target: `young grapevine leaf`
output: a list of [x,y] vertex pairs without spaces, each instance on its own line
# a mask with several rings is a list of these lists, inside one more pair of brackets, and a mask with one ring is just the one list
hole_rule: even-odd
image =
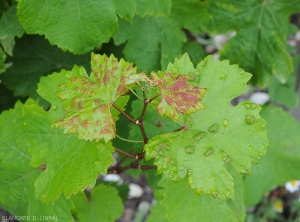
[[62,196],[56,201],[54,205],[45,205],[35,198],[34,183],[37,178],[41,173],[40,168],[34,168],[30,165],[31,157],[28,153],[28,148],[26,140],[26,135],[22,127],[23,105],[19,102],[17,102],[13,110],[5,111],[0,115],[0,124],[6,126],[5,129],[0,131],[0,139],[1,143],[0,150],[0,182],[1,180],[0,189],[0,206],[7,210],[12,214],[16,216],[24,215],[38,217],[48,215],[57,216],[58,219],[62,221],[74,221],[70,212],[70,210],[74,206]]
[[205,108],[200,102],[203,97],[205,92],[205,88],[200,88],[191,84],[187,84],[189,76],[182,75],[172,74],[168,72],[159,72],[158,74],[153,72],[150,77],[155,85],[157,84],[161,95],[161,99],[157,107],[157,110],[160,115],[165,116],[172,119],[177,120],[179,119],[179,114],[188,114],[196,112],[196,111]]
[[99,173],[106,174],[107,168],[113,161],[112,153],[115,151],[110,143],[104,143],[103,141],[95,142],[86,141],[77,139],[77,135],[65,135],[62,130],[50,128],[54,120],[51,113],[56,111],[51,110],[47,112],[36,105],[31,105],[26,107],[24,115],[24,127],[27,133],[27,143],[29,147],[29,152],[32,157],[31,164],[36,168],[46,163],[46,169],[38,178],[35,183],[36,191],[36,197],[46,203],[53,202],[58,198],[61,192],[64,192],[67,198],[76,193],[85,189],[87,185],[93,186],[94,185]]
[[123,209],[122,201],[118,194],[118,191],[113,187],[101,184],[92,189],[91,194],[91,198],[92,199],[88,200],[86,195],[82,192],[72,197],[71,199],[74,204],[76,209],[75,208],[76,215],[80,221],[98,221],[109,222],[114,221],[122,215]]
[[[258,162],[258,158],[264,154],[268,142],[265,127],[266,122],[260,118],[259,113],[260,108],[255,104],[248,101],[241,103],[235,107],[230,105],[230,101],[237,96],[244,92],[246,84],[250,77],[250,74],[245,72],[234,65],[229,65],[228,61],[214,62],[214,57],[210,56],[197,65],[193,72],[188,72],[190,82],[201,88],[206,88],[207,92],[202,100],[205,110],[200,110],[185,117],[186,125],[183,130],[179,131],[161,134],[149,140],[145,147],[147,159],[153,159],[159,173],[164,174],[165,178],[169,180],[179,181],[186,177],[192,189],[199,193],[209,193],[215,197],[219,197],[223,199],[229,198],[234,198],[234,182],[232,177],[226,168],[226,164],[231,164],[239,173],[250,174],[252,165]],[[176,60],[175,64],[169,64],[167,71],[176,74],[181,74],[185,71],[191,71],[192,64],[189,61],[190,66],[184,68],[183,64],[187,64],[188,56],[184,55],[180,60]]]
[[187,216],[189,221],[193,222],[220,221],[238,221],[235,215],[231,210],[225,201],[211,196],[204,193],[202,196],[197,195],[193,190],[191,190],[186,179],[173,183],[172,181],[163,181],[163,183],[159,183],[166,189],[164,196],[164,198],[161,203],[166,208],[167,212],[166,217],[169,221],[176,222],[186,221]]
[[[76,54],[82,54],[87,52],[100,45],[101,43],[108,42],[110,37],[117,31],[117,22],[116,9],[114,3],[119,3],[116,1],[105,0],[95,1],[88,1],[82,0],[78,1],[72,0],[68,1],[60,0],[56,1],[38,0],[32,0],[24,1],[18,0],[18,10],[17,15],[27,34],[34,34],[45,35],[48,40],[53,44],[56,44],[58,47]],[[117,12],[120,12],[120,8],[117,7]],[[120,14],[124,14],[122,10]]]
[[289,21],[291,15],[300,10],[300,4],[299,0],[287,1],[278,0],[274,1],[263,1],[259,0],[249,1],[239,1],[223,0],[221,1],[213,1],[209,3],[208,8],[211,13],[211,23],[208,27],[209,30],[221,32],[235,31],[236,35],[226,43],[220,52],[222,58],[227,58],[233,63],[237,63],[246,70],[254,74],[251,80],[253,84],[257,84],[262,87],[266,86],[270,82],[274,75],[281,83],[285,83],[288,76],[293,70],[291,57],[286,48],[286,43],[290,28]]
[[266,119],[268,123],[266,126],[270,143],[267,153],[260,159],[259,164],[253,167],[253,175],[250,177],[246,177],[245,182],[245,202],[247,206],[251,207],[257,204],[261,199],[265,192],[267,192],[273,187],[280,185],[282,185],[288,181],[300,179],[300,161],[299,163],[300,155],[300,140],[299,136],[300,132],[300,123],[288,113],[281,109],[271,106],[265,106],[261,113],[262,117]]
[[[135,87],[136,83],[140,81],[145,81],[148,77],[144,74],[136,74],[136,69],[131,64],[126,62],[122,59],[118,62],[114,56],[107,57],[106,55],[103,56],[92,54],[91,69],[92,67],[92,73],[89,77],[84,68],[75,66],[72,71],[67,73],[68,82],[59,86],[58,95],[64,102],[63,109],[68,113],[53,126],[60,126],[65,128],[65,132],[72,133],[79,132],[79,138],[89,140],[97,140],[104,139],[106,142],[114,138],[116,133],[115,124],[116,119],[112,116],[112,106],[116,106],[115,101],[131,88]],[[122,105],[122,110],[129,97],[121,97],[119,101]]]

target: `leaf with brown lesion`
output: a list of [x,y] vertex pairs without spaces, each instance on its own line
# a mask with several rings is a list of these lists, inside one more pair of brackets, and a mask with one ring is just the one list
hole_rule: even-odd
[[65,133],[79,133],[79,139],[94,140],[98,141],[104,139],[106,142],[114,138],[116,134],[115,123],[117,116],[112,114],[112,104],[117,102],[117,100],[123,100],[123,105],[119,107],[122,111],[128,98],[123,98],[127,91],[138,86],[140,81],[144,81],[148,78],[145,73],[138,74],[132,64],[127,62],[122,59],[119,61],[112,55],[109,57],[102,55],[92,54],[91,66],[92,72],[89,77],[84,68],[76,66],[66,74],[67,82],[61,85],[58,90],[57,96],[64,101],[63,110],[66,110],[66,115],[52,126],[65,128]]
[[159,73],[161,74],[153,73],[151,75],[151,80],[156,83],[159,89],[161,98],[159,103],[157,109],[160,115],[176,120],[180,119],[179,118],[179,114],[188,114],[196,112],[196,111],[205,108],[201,101],[205,93],[205,88],[201,88],[197,86],[187,83],[189,77],[185,75],[180,74],[178,75],[167,72],[165,73]]

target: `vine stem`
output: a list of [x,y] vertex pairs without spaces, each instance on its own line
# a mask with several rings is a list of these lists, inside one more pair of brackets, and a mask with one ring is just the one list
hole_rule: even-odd
[[147,103],[150,103],[155,99],[160,96],[162,95],[160,94],[158,94],[147,101],[150,101]]
[[115,108],[124,116],[131,122],[135,124],[136,124],[136,121],[129,116],[123,111],[113,102],[112,101],[112,106]]
[[122,150],[115,147],[114,148],[117,152],[121,153],[126,156],[133,159],[137,159],[138,157],[138,155],[134,155],[126,152]]

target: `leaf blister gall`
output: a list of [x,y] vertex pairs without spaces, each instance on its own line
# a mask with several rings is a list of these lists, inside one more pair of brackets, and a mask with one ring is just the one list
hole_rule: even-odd
[[210,155],[214,152],[214,148],[213,147],[209,147],[204,154],[206,157]]
[[246,122],[249,124],[253,124],[255,120],[255,117],[252,115],[246,115]]
[[194,146],[187,146],[189,147],[185,147],[185,152],[188,154],[192,154],[194,151]]
[[216,133],[218,129],[218,125],[217,124],[213,124],[213,125],[209,127],[208,131],[211,132]]

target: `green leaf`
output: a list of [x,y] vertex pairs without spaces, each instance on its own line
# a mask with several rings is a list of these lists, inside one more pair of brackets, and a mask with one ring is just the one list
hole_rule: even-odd
[[113,0],[113,2],[116,8],[116,12],[120,17],[125,19],[130,22],[132,22],[133,17],[136,10],[136,0],[129,0],[125,1],[121,0]]
[[114,221],[119,218],[122,214],[123,210],[122,200],[118,195],[116,188],[100,184],[91,190],[91,198],[90,202],[84,194],[85,193],[80,193],[72,197],[71,199],[74,204],[76,208],[76,215],[80,221],[84,222],[85,221],[97,221],[110,222]]
[[119,32],[114,36],[114,40],[117,45],[123,43],[128,40],[124,48],[123,52],[127,60],[132,62],[138,65],[139,70],[143,70],[149,72],[153,70],[157,70],[160,58],[159,53],[160,52],[159,45],[159,38],[158,33],[161,31],[155,19],[155,18],[147,16],[142,18],[135,16],[133,20],[132,24],[123,20],[119,20]]
[[230,199],[226,200],[227,204],[235,214],[239,222],[240,221],[245,221],[246,213],[244,202],[244,186],[243,175],[240,174],[233,169],[235,168],[229,167],[228,169],[232,176],[233,176],[235,183],[235,198],[234,200]]
[[29,148],[29,152],[32,157],[31,163],[33,167],[38,167],[46,162],[46,169],[38,178],[35,183],[36,191],[36,197],[46,203],[53,202],[58,198],[61,192],[64,192],[67,198],[76,193],[85,189],[87,185],[93,186],[99,174],[105,175],[108,167],[113,161],[112,153],[114,150],[110,143],[84,141],[77,139],[77,136],[63,134],[62,130],[54,129],[50,129],[54,119],[50,116],[52,111],[46,112],[41,108],[35,105],[26,107],[24,119],[25,129],[27,133],[27,141]]
[[[268,142],[264,125],[267,123],[259,117],[259,107],[255,104],[249,101],[243,102],[234,107],[229,104],[231,100],[245,91],[245,86],[251,75],[234,65],[229,65],[228,61],[214,62],[214,58],[211,55],[201,62],[193,72],[191,72],[192,66],[186,54],[173,65],[171,63],[167,70],[176,74],[187,73],[192,80],[190,82],[201,88],[206,88],[207,90],[202,102],[206,109],[198,111],[185,117],[185,122],[186,126],[181,131],[166,133],[157,136],[153,138],[145,145],[146,155],[147,159],[153,159],[159,173],[163,174],[166,179],[177,181],[187,177],[191,188],[200,194],[205,193],[224,199],[229,198],[234,198],[234,182],[232,177],[226,168],[226,164],[231,164],[239,173],[250,174],[252,165],[258,162],[258,158],[265,153],[266,147]],[[186,67],[184,64],[190,64]],[[178,72],[174,72],[176,68]]]
[[3,51],[1,47],[0,48],[0,74],[4,72],[6,68],[5,62],[6,58],[6,55]]
[[144,0],[137,0],[137,9],[136,14],[141,16],[142,17],[143,17],[147,15],[158,17],[156,16],[168,16],[170,12],[171,8],[172,1],[170,0],[160,1],[162,0],[154,0],[150,1]]
[[17,10],[16,8],[16,4],[13,4],[2,16],[0,20],[0,41],[6,53],[11,56],[13,55],[13,48],[15,44],[14,38],[16,36],[20,38],[23,35],[24,31],[16,15]]
[[17,102],[13,110],[5,111],[0,115],[0,124],[7,127],[5,129],[0,131],[0,139],[1,143],[0,148],[0,180],[2,181],[0,185],[0,205],[11,213],[16,216],[27,216],[39,218],[46,215],[53,216],[62,221],[74,221],[70,212],[70,210],[74,206],[62,196],[54,205],[45,205],[35,198],[34,187],[34,182],[41,172],[39,168],[34,168],[28,163],[32,160],[28,153],[28,148],[26,140],[26,135],[22,128],[23,105]]
[[285,84],[280,83],[275,77],[270,85],[269,84],[268,91],[271,100],[284,105],[289,108],[296,108],[298,105],[299,100],[298,95],[296,91],[296,74],[300,58],[300,55],[292,57],[292,58],[294,66],[294,72],[292,72],[289,76]]
[[92,73],[89,77],[84,68],[75,66],[72,70],[66,74],[68,82],[59,86],[58,95],[64,102],[63,110],[67,111],[66,115],[56,123],[53,125],[57,127],[60,126],[65,128],[65,133],[74,133],[79,132],[79,138],[82,139],[98,141],[103,138],[106,142],[114,138],[116,134],[115,124],[116,118],[114,118],[112,111],[112,106],[123,105],[119,108],[123,110],[128,100],[128,97],[120,97],[119,104],[114,102],[129,89],[134,87],[137,82],[142,81],[148,78],[144,73],[136,74],[136,68],[133,67],[131,63],[127,63],[122,59],[118,62],[114,56],[107,57],[106,55],[103,56],[92,54],[91,69],[92,67]]
[[165,208],[165,207],[159,205],[159,203],[155,203],[157,204],[152,205],[150,209],[150,213],[148,217],[147,218],[146,222],[168,222],[167,218],[166,220],[165,218],[165,214],[166,216],[167,212]]
[[245,182],[245,204],[250,207],[258,203],[261,199],[264,193],[268,191],[273,187],[283,184],[288,181],[300,179],[300,174],[299,170],[300,166],[300,150],[299,148],[300,140],[299,136],[300,132],[300,123],[288,113],[279,108],[271,106],[265,106],[261,113],[262,117],[266,119],[268,123],[266,127],[270,143],[267,153],[261,159],[259,164],[253,167],[253,175],[250,177],[246,177]]
[[56,47],[51,45],[42,37],[35,35],[24,35],[21,39],[17,39],[14,49],[14,57],[8,57],[7,62],[13,65],[7,69],[5,73],[1,75],[1,81],[6,85],[8,89],[12,90],[16,96],[21,96],[25,97],[29,96],[33,98],[39,98],[36,92],[37,84],[39,81],[40,77],[59,70],[63,68],[67,69],[71,69],[74,64],[83,65],[89,67],[90,55],[76,56],[67,52],[65,53]]
[[6,38],[12,38],[16,36],[20,38],[23,35],[24,31],[16,15],[17,12],[16,5],[14,4],[3,14],[0,20],[0,40],[2,40]]
[[172,8],[171,16],[173,17],[173,21],[177,21],[176,20],[180,23],[182,27],[190,30],[194,32],[199,32],[199,31],[204,29],[208,24],[211,16],[208,10],[207,4],[205,1],[189,0],[173,0],[172,3],[173,3]]
[[[115,6],[113,1],[108,0],[94,1],[88,1],[83,0],[77,1],[73,0],[69,1],[60,0],[56,1],[42,0],[30,0],[26,1],[18,0],[18,12],[17,14],[21,23],[28,34],[34,34],[45,35],[48,40],[53,44],[64,50],[68,50],[73,53],[82,54],[87,52],[100,45],[101,43],[108,42],[113,33],[117,32],[117,19]],[[118,13],[121,13],[118,8]]]
[[289,32],[289,18],[291,14],[300,10],[300,4],[298,0],[290,1],[263,1],[258,0],[246,1],[233,1],[228,0],[224,1],[214,1],[210,3],[208,7],[211,14],[211,23],[208,30],[220,32],[236,31],[236,36],[229,40],[224,46],[220,52],[222,58],[228,58],[233,63],[237,63],[246,70],[254,74],[252,81],[253,84],[257,84],[261,87],[265,87],[271,81],[274,75],[281,83],[285,83],[289,75],[293,70],[292,60],[286,49],[286,43]]
[[158,113],[163,116],[176,120],[179,120],[179,114],[188,114],[193,113],[199,110],[205,108],[200,102],[203,97],[205,93],[205,89],[192,85],[187,83],[189,77],[184,75],[180,75],[174,74],[167,72],[162,72],[156,73],[152,72],[150,77],[154,84],[156,84],[159,89],[161,98],[157,108]]
[[[134,63],[142,70],[149,72],[158,70],[160,66],[164,69],[166,68],[169,62],[173,61],[174,58],[181,55],[182,51],[181,50],[182,46],[186,41],[186,37],[183,28],[190,29],[194,31],[199,31],[201,27],[205,27],[209,21],[209,15],[207,11],[207,8],[204,3],[197,1],[177,0],[172,2],[172,7],[169,17],[158,17],[156,18],[148,16],[142,17],[136,16],[131,24],[122,20],[119,21],[119,32],[114,37],[115,43],[120,44],[127,41],[124,51],[126,59]],[[155,4],[152,0],[150,4]]]
[[14,97],[11,91],[10,91],[2,84],[0,84],[0,113],[5,110],[8,110],[9,108],[13,108],[16,102],[22,98],[16,97]]
[[1,18],[2,14],[6,12],[9,8],[9,2],[6,0],[0,0],[0,16]]
[[183,55],[185,53],[187,53],[188,54],[193,64],[193,65],[197,66],[196,65],[207,56],[207,54],[204,50],[202,46],[200,46],[200,44],[196,42],[187,42],[187,43],[183,45],[182,50]]
[[161,204],[166,207],[167,213],[165,218],[172,222],[181,221],[186,221],[188,216],[188,221],[202,222],[211,221],[238,221],[234,214],[228,206],[226,202],[217,198],[213,198],[212,196],[204,194],[201,196],[198,195],[190,189],[186,179],[185,179],[175,183],[173,182],[168,182],[164,181],[163,185],[166,189],[163,200],[162,200]]

